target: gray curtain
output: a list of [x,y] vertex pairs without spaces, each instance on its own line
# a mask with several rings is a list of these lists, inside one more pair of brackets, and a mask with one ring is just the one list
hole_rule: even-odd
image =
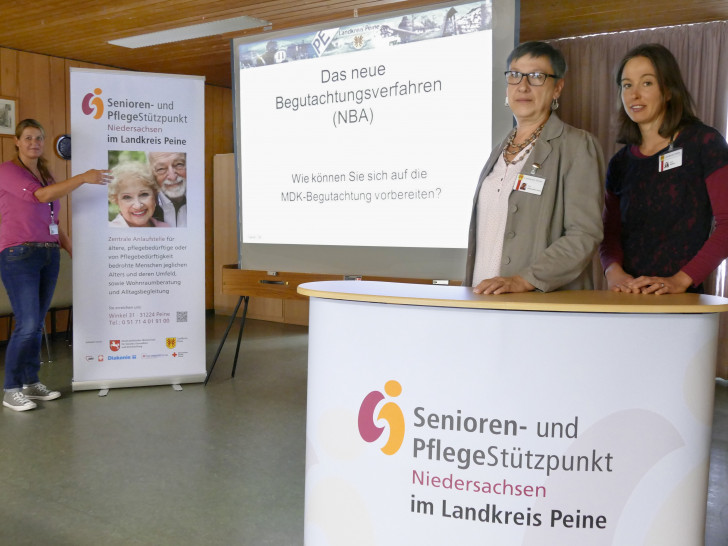
[[616,142],[616,114],[621,105],[615,78],[617,65],[625,53],[640,43],[653,42],[664,44],[674,54],[681,68],[683,77],[695,101],[698,115],[704,123],[716,128],[725,136],[728,114],[728,21],[713,22],[570,38],[551,41],[565,56],[568,66],[559,114],[565,122],[588,131],[595,135],[602,145],[607,160],[621,147]]
[[[728,21],[712,22],[570,38],[551,41],[565,56],[568,66],[559,114],[565,122],[588,131],[595,135],[602,145],[607,161],[622,146],[616,143],[616,114],[621,106],[616,79],[616,69],[623,55],[636,45],[649,42],[661,43],[671,50],[680,65],[683,77],[695,101],[697,112],[702,121],[726,135],[728,112]],[[716,375],[728,379],[728,313],[722,313],[720,323],[720,341]],[[725,260],[718,269],[706,282],[706,290],[712,294],[728,296],[727,265]],[[595,258],[595,279],[598,287],[605,287],[599,263]]]

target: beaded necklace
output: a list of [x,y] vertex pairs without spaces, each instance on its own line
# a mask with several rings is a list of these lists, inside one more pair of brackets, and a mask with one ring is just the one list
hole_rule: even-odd
[[[517,129],[511,134],[503,150],[503,157],[506,164],[510,165],[515,164],[518,160],[517,156],[526,148],[532,144],[539,136],[545,124],[541,124],[523,143],[517,144],[513,143],[517,133]],[[513,160],[508,160],[507,155],[513,156]],[[515,151],[509,151],[509,149],[515,149]]]

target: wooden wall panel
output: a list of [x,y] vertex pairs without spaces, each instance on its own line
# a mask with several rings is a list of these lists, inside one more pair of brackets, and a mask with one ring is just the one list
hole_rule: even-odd
[[[49,57],[49,88],[54,91],[48,96],[49,108],[49,123],[45,125],[46,135],[45,157],[49,160],[51,172],[61,181],[71,174],[67,172],[70,162],[62,159],[55,152],[55,141],[58,136],[68,132],[67,125],[66,105],[68,101],[68,94],[66,86],[66,69],[64,59]],[[61,209],[59,217],[59,224],[70,237],[71,217],[70,201],[71,196],[67,196],[61,199]]]
[[23,52],[19,52],[18,63],[18,120],[25,118],[33,118],[39,121],[44,127],[50,123],[50,92],[56,93],[60,90],[50,90],[49,71],[49,57],[41,55]]
[[3,136],[0,140],[0,161],[4,161],[11,160],[15,155],[15,142],[13,137],[9,137]]
[[55,153],[54,143],[58,136],[69,132],[70,120],[67,124],[66,106],[69,102],[66,84],[66,69],[64,59],[49,57],[49,74],[48,79],[50,92],[48,97],[49,113],[48,123],[44,124],[46,131],[46,140],[45,157],[49,160],[52,172],[60,178],[66,176],[67,161],[62,159]]
[[215,146],[215,134],[209,128],[215,125],[216,113],[216,91],[206,89],[205,96],[205,190],[205,274],[206,281],[205,298],[205,305],[207,309],[214,308],[214,273],[211,269],[210,263],[215,261],[209,259],[210,253],[214,247],[214,230],[211,222],[214,217],[213,200],[213,154],[211,153]]
[[205,154],[206,158],[205,173],[205,193],[206,205],[205,209],[206,273],[206,309],[213,309],[215,305],[215,276],[221,274],[214,268],[215,260],[214,252],[215,246],[215,237],[220,229],[224,229],[224,225],[217,227],[214,220],[216,216],[214,194],[214,166],[213,158],[218,154],[227,154],[233,152],[232,107],[232,94],[230,89],[213,86],[206,86],[205,97]]
[[[23,52],[15,52],[15,61],[14,65],[16,86],[14,95],[18,100],[17,121],[27,118],[34,118],[42,124],[46,132],[45,158],[48,160],[50,171],[58,181],[66,178],[66,163],[53,153],[53,145],[56,135],[64,131],[66,119],[65,108],[66,97],[65,86],[65,69],[63,60],[42,55]],[[64,196],[61,200],[61,210],[59,216],[59,225],[68,232],[69,227],[68,198]],[[15,155],[14,145],[8,154],[3,153],[3,160],[12,159]],[[1,62],[7,55],[2,55],[0,59]]]
[[238,263],[238,247],[236,223],[237,213],[237,202],[235,190],[235,169],[234,154],[219,154],[214,157],[213,170],[213,183],[214,187],[213,200],[215,208],[215,213],[213,218],[214,248],[214,255],[212,277],[214,281],[214,298],[212,307],[218,314],[231,314],[238,299],[236,296],[223,294],[222,289],[222,266]]
[[[17,98],[17,51],[0,48],[0,95]],[[0,136],[0,161],[6,161],[12,159],[15,154],[14,136]]]
[[0,48],[0,95],[15,97],[17,92],[17,58],[18,52],[4,48]]

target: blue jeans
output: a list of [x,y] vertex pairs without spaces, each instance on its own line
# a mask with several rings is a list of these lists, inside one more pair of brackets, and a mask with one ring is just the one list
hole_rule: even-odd
[[40,357],[44,320],[50,306],[58,275],[60,262],[60,249],[19,245],[0,251],[0,276],[8,294],[15,319],[15,328],[6,347],[4,390],[14,390],[39,381]]

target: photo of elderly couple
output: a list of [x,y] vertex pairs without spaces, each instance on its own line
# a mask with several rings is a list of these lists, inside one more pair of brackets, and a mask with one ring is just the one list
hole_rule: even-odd
[[176,152],[108,151],[109,167],[111,174],[111,180],[108,186],[108,216],[109,226],[118,228],[139,227],[186,227],[187,210],[186,205],[186,181],[187,177],[186,152]]

